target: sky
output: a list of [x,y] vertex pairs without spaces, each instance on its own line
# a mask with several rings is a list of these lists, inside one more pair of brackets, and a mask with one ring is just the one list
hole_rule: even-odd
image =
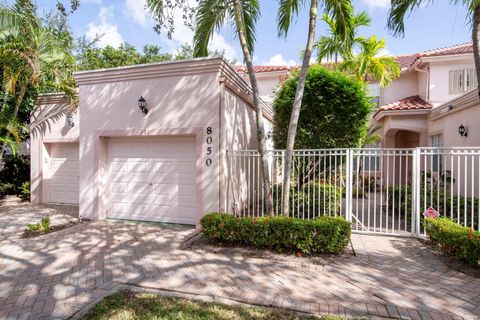
[[[432,4],[418,9],[407,18],[404,37],[394,37],[386,28],[390,0],[353,0],[356,12],[367,11],[373,20],[372,26],[361,29],[361,35],[382,37],[386,39],[387,47],[384,53],[393,55],[406,54],[453,45],[470,41],[471,33],[466,6],[453,5],[447,0],[436,1]],[[155,44],[161,46],[163,51],[174,52],[184,43],[191,43],[193,32],[184,26],[180,17],[176,23],[176,30],[171,40],[163,34],[158,35],[153,29],[154,22],[144,9],[145,0],[80,0],[81,4],[79,10],[70,16],[70,24],[75,36],[83,36],[92,39],[98,34],[103,36],[98,43],[99,46],[111,45],[116,46],[123,42],[135,45],[140,51],[144,44]],[[298,64],[300,60],[300,52],[305,46],[307,34],[308,10],[302,11],[292,26],[288,38],[278,38],[276,24],[277,0],[261,0],[261,17],[257,25],[257,40],[254,53],[254,62],[258,64],[279,65],[291,65]],[[230,28],[226,27],[215,34],[209,49],[225,50],[226,57],[242,61],[238,40]],[[48,10],[54,7],[57,0],[36,0],[41,11]],[[319,21],[316,32],[317,37],[326,33],[325,25]],[[67,5],[70,0],[60,0]]]

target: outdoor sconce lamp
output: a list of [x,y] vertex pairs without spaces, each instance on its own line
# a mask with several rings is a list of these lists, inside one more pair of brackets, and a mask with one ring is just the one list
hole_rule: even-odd
[[467,137],[468,134],[467,129],[463,124],[461,124],[458,129],[459,134],[463,137]]
[[138,101],[138,106],[142,112],[142,113],[146,115],[147,113],[148,115],[148,109],[146,108],[147,104],[145,99],[144,99],[142,95]]
[[66,118],[66,123],[69,127],[70,125],[70,128],[73,128],[75,124],[73,120],[73,114],[71,113],[69,113]]

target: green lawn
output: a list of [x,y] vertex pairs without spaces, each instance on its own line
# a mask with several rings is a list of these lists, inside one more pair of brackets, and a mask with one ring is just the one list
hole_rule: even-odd
[[122,291],[104,299],[85,315],[82,319],[102,319],[123,320],[136,319],[170,319],[174,320],[199,319],[251,320],[256,319],[276,319],[280,320],[307,319],[320,319],[313,316],[306,316],[284,312],[276,309],[242,306],[229,306],[220,304],[200,302],[199,301],[165,297],[149,293],[138,293],[127,291]]

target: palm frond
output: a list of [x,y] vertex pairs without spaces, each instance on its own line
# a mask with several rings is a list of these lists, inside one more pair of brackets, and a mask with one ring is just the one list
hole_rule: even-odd
[[278,32],[279,37],[286,37],[289,31],[291,22],[292,22],[293,18],[298,16],[299,11],[300,7],[304,4],[304,0],[279,0],[279,8],[277,16],[277,20]]
[[205,0],[200,2],[199,6],[197,10],[196,19],[197,23],[193,39],[193,54],[195,57],[208,56],[208,46],[214,34],[214,32],[222,27],[227,17],[228,11],[229,9],[224,1],[220,0]]

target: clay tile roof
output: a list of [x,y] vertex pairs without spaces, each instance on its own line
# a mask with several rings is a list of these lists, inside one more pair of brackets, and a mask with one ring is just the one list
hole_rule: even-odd
[[[295,68],[295,67],[288,66],[282,65],[274,65],[270,66],[266,65],[256,65],[258,66],[254,66],[254,71],[257,73],[267,72],[284,71],[289,71]],[[236,71],[238,72],[242,72],[246,73],[247,71],[246,67],[244,66],[235,66]]]
[[415,53],[415,54],[404,55],[400,55],[396,56],[395,57],[396,62],[398,63],[401,69],[407,69],[411,67],[414,62],[418,59],[419,55],[420,54]]
[[430,109],[432,108],[431,104],[427,102],[422,99],[417,95],[413,96],[412,96],[395,101],[384,105],[379,108],[380,111],[403,110],[413,110]]
[[471,42],[467,42],[469,43],[465,43],[452,46],[425,51],[419,54],[420,57],[426,57],[439,56],[450,55],[465,54],[472,53],[473,51],[473,46]]

